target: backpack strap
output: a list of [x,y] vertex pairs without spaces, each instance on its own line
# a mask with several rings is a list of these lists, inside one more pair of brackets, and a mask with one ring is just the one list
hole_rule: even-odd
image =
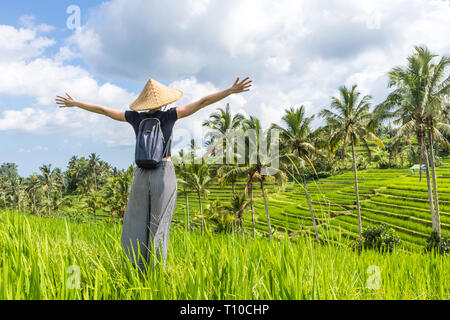
[[163,152],[163,158],[168,156],[167,155],[168,148],[171,143],[172,139],[172,134],[168,140]]

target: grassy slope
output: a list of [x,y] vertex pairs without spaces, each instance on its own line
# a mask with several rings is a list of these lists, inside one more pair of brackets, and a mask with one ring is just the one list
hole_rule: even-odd
[[[362,211],[363,227],[379,223],[384,223],[394,228],[399,235],[403,243],[403,247],[408,250],[421,249],[426,243],[426,237],[432,232],[431,221],[428,204],[427,187],[425,175],[419,183],[419,175],[412,176],[409,169],[392,169],[386,170],[370,169],[359,172],[360,195],[362,202]],[[308,183],[309,191],[312,195],[313,205],[318,222],[320,232],[332,232],[338,237],[344,237],[353,238],[357,236],[358,231],[352,171],[344,174]],[[275,188],[269,189],[268,201],[271,220],[276,229],[282,232],[298,233],[303,231],[311,234],[312,223],[303,190],[297,186],[289,184],[283,192],[274,192]],[[443,165],[437,168],[442,229],[444,234],[450,237],[450,159],[446,159]],[[262,233],[267,232],[267,225],[265,216],[264,205],[260,190],[256,189],[255,194],[256,202],[255,207],[257,219],[257,230]],[[185,225],[185,201],[184,194],[179,190],[174,222],[180,225]],[[220,199],[226,201],[230,198],[231,187],[224,187],[214,186],[208,199]],[[198,224],[200,220],[193,217],[199,208],[197,196],[193,193],[189,193],[189,201],[192,224]],[[251,216],[248,212],[244,217],[246,227],[251,228]],[[236,187],[237,192],[242,192],[244,185],[240,182]],[[327,228],[322,228],[322,224],[328,221]]]
[[[370,251],[359,255],[343,246],[326,245],[318,246],[304,237],[295,242],[287,240],[271,241],[266,238],[255,238],[227,235],[200,235],[173,228],[170,241],[166,270],[150,269],[145,276],[139,275],[123,257],[120,244],[120,225],[88,225],[15,213],[0,212],[0,299],[450,299],[450,293],[450,259],[417,253],[397,252],[385,255]],[[81,275],[80,289],[68,289],[68,266],[77,266]],[[378,290],[366,288],[370,275],[369,266],[379,267],[381,284]]]

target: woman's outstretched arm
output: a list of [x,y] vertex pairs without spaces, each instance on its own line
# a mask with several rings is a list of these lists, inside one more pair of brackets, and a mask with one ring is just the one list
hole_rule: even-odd
[[251,86],[252,81],[248,77],[243,80],[240,83],[238,78],[231,87],[227,89],[204,97],[197,101],[181,107],[176,108],[178,119],[186,117],[191,115],[201,109],[209,105],[219,101],[223,99],[232,94],[244,92],[249,91]]
[[125,122],[125,111],[121,110],[113,109],[102,106],[101,105],[91,104],[75,100],[66,92],[67,97],[57,96],[56,101],[60,108],[71,107],[78,107],[85,110],[107,116],[115,120]]

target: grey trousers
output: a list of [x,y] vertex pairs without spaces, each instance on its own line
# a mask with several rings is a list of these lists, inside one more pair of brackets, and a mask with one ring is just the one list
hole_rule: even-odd
[[121,241],[127,256],[133,264],[143,270],[145,265],[148,265],[150,256],[152,252],[156,254],[156,259],[154,259],[154,266],[156,266],[156,260],[163,260],[163,267],[165,268],[171,222],[176,201],[177,189],[177,182],[173,163],[170,161],[163,161],[159,167],[155,169],[146,169],[136,168],[133,182],[129,196],[123,226]]

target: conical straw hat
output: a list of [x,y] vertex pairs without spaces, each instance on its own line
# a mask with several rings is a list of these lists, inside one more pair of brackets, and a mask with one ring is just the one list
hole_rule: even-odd
[[156,109],[174,102],[181,98],[183,96],[183,92],[179,90],[172,89],[150,78],[144,88],[140,94],[130,105],[130,109],[135,111],[150,110]]

